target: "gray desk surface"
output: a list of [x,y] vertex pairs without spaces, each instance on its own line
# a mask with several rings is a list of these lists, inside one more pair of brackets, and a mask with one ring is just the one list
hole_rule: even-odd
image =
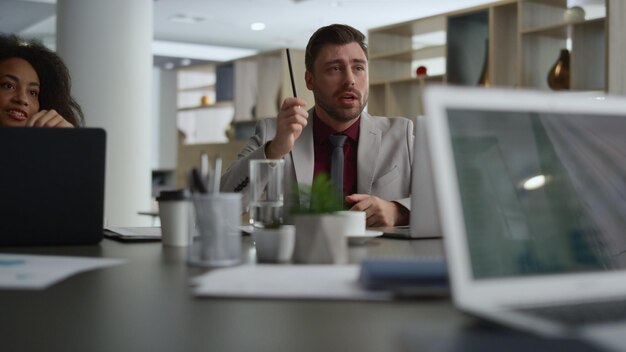
[[[476,320],[456,311],[447,298],[376,303],[370,302],[223,299],[194,298],[188,286],[188,279],[203,271],[185,266],[185,249],[162,247],[160,243],[128,244],[105,240],[100,245],[80,247],[50,247],[0,248],[0,252],[121,258],[128,260],[126,264],[75,275],[43,291],[0,291],[0,351],[293,351],[414,351],[416,340],[429,336],[429,331],[445,332],[462,330],[476,324]],[[362,257],[407,256],[441,254],[441,240],[412,240],[375,239],[365,246],[351,247],[351,256],[354,261]],[[248,238],[244,238],[246,256],[254,256]]]

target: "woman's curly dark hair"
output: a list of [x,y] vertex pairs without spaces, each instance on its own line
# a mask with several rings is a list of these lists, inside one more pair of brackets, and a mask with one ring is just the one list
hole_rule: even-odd
[[25,40],[13,35],[0,34],[0,62],[12,58],[20,58],[30,63],[36,71],[40,81],[40,92],[39,99],[40,109],[45,110],[49,110],[53,109],[63,117],[70,123],[76,127],[81,127],[84,123],[84,117],[83,112],[79,104],[75,101],[71,95],[71,80],[68,69],[59,56],[55,53],[47,48],[40,42],[36,40]]

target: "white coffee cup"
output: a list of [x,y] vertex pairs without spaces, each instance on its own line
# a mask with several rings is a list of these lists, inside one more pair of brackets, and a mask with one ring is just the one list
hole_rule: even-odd
[[346,224],[345,231],[344,235],[348,237],[351,236],[361,236],[365,235],[366,231],[366,213],[363,211],[339,211],[335,213],[341,216],[345,220]]
[[253,228],[252,237],[255,243],[258,262],[268,262],[272,263],[287,262],[291,260],[293,254],[295,242],[295,227],[292,225],[284,225],[277,228]]
[[160,195],[157,199],[159,208],[159,214],[161,225],[162,244],[168,246],[187,246],[189,242],[189,235],[190,227],[194,227],[193,222],[192,205],[188,194],[182,190],[177,190],[173,191],[162,191]]

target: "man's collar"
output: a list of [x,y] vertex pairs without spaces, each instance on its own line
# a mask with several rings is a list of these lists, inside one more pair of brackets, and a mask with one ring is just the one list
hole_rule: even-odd
[[346,130],[338,132],[331,127],[324,123],[316,114],[313,108],[313,130],[314,140],[316,144],[322,143],[327,140],[329,135],[339,133],[347,135],[350,139],[354,141],[358,141],[360,126],[361,117],[358,117],[356,121],[349,127]]

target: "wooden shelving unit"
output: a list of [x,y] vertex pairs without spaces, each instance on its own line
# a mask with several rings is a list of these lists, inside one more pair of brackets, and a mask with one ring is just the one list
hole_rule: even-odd
[[375,115],[396,116],[416,116],[421,113],[421,94],[426,82],[440,82],[444,81],[444,75],[436,73],[428,76],[424,77],[417,77],[416,68],[421,65],[428,66],[429,62],[439,62],[443,73],[447,47],[445,42],[446,16],[435,16],[413,21],[379,28],[369,31],[370,71],[370,97],[367,111]]
[[[217,101],[217,93],[218,85],[216,74],[217,65],[208,64],[180,69],[177,72],[177,128],[185,134],[183,144],[217,143],[228,141],[225,132],[232,119],[234,109],[232,101]],[[207,104],[201,105],[204,100]]]
[[[285,50],[273,50],[234,61],[234,87],[235,121],[246,121],[277,116],[278,110],[284,99],[293,95]],[[304,51],[291,49],[290,53],[294,72],[294,79],[298,96],[306,101],[309,107],[313,106],[313,95],[306,87],[304,80]]]
[[[434,82],[447,84],[476,86],[486,60],[490,86],[548,89],[547,80],[548,72],[559,56],[560,50],[570,46],[571,57],[570,68],[571,90],[607,90],[606,53],[607,24],[605,17],[564,24],[564,13],[567,8],[567,0],[506,0],[485,5],[372,29],[369,33],[370,63],[370,99],[368,107],[370,113],[377,115],[414,117],[423,113],[420,99],[424,85]],[[416,38],[444,32],[442,41],[416,47]],[[415,68],[423,63],[434,75],[416,79]],[[438,65],[443,65],[442,71]]]

